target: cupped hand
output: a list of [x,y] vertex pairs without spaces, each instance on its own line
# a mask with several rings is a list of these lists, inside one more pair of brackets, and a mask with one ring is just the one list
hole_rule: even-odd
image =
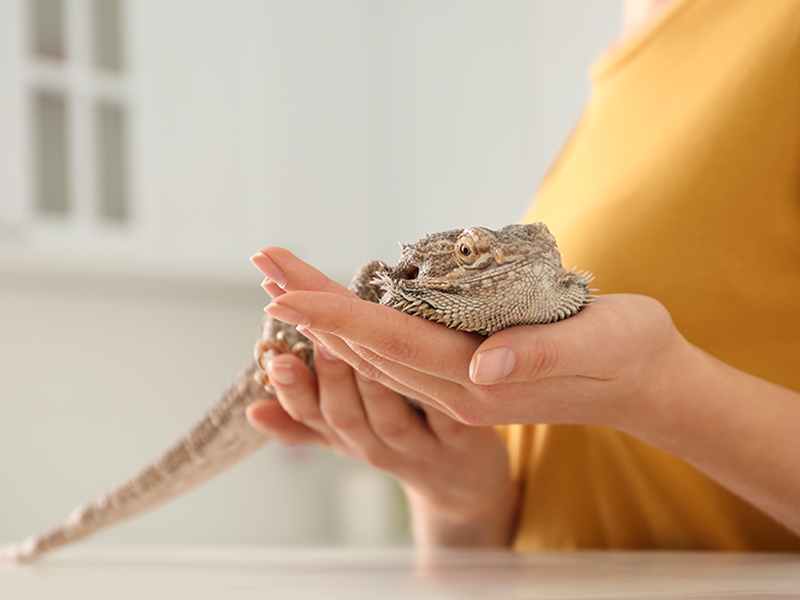
[[[314,444],[328,448],[340,455],[370,464],[397,477],[411,501],[417,540],[426,545],[483,544],[508,545],[516,504],[516,490],[509,477],[509,461],[504,442],[495,429],[465,425],[434,408],[435,403],[428,398],[424,414],[413,407],[402,394],[360,374],[316,339],[315,350],[315,375],[295,356],[288,354],[275,357],[267,367],[278,401],[258,401],[248,408],[248,417],[253,426],[286,444]],[[283,297],[290,285],[261,258],[254,258],[255,264],[272,276],[263,286],[274,297]],[[313,270],[308,270],[306,281],[325,288],[329,294],[349,300],[356,298],[352,293]]]
[[507,423],[600,423],[624,427],[636,402],[643,402],[652,396],[647,392],[664,384],[665,365],[685,340],[677,333],[666,310],[658,302],[642,296],[620,295],[602,296],[576,316],[553,324],[512,327],[485,339],[473,334],[450,330],[420,318],[358,299],[355,295],[283,249],[267,248],[253,258],[255,263],[268,278],[267,287],[272,287],[276,297],[266,310],[277,319],[304,328],[365,377],[471,425],[485,425]]

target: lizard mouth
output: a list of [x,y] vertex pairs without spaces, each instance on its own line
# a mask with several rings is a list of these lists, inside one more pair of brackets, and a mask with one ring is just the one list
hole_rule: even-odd
[[392,275],[394,279],[401,280],[415,280],[419,275],[419,267],[414,265],[410,265],[401,270],[396,270]]
[[[456,284],[452,278],[444,277],[432,277],[424,280],[414,281],[411,289],[429,289],[450,290],[459,287],[467,287],[488,280],[499,279],[513,276],[515,272],[523,266],[521,260],[516,262],[509,262],[499,266],[492,270],[485,270],[463,273]],[[410,276],[409,281],[415,279]]]

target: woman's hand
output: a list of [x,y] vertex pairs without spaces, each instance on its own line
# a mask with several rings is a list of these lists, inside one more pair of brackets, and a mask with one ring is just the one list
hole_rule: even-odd
[[317,345],[316,360],[317,377],[293,355],[278,356],[270,363],[269,374],[277,393],[278,401],[259,401],[248,407],[248,417],[253,426],[287,445],[314,444],[328,448],[340,455],[364,462],[394,475],[402,484],[411,503],[416,541],[424,546],[479,545],[505,546],[510,543],[516,504],[516,491],[510,479],[507,453],[503,441],[494,429],[464,425],[429,407],[424,417],[401,396],[379,384],[356,375],[348,365]]
[[[320,343],[315,343],[316,376],[296,357],[288,354],[275,357],[268,366],[270,380],[275,388],[278,401],[259,401],[248,408],[248,418],[253,426],[287,445],[314,444],[328,448],[340,455],[367,463],[396,476],[403,486],[411,503],[416,541],[424,546],[461,545],[487,545],[504,546],[510,543],[516,507],[516,489],[510,480],[508,454],[497,430],[462,424],[433,408],[430,399],[424,415],[413,408],[403,396],[357,373]],[[264,287],[276,298],[284,293],[274,283],[266,282]],[[332,293],[350,298],[352,293],[331,283]]]
[[[344,293],[322,274],[284,250],[273,248],[262,251],[261,265],[279,281],[281,292],[266,310],[274,317],[307,330],[363,375],[421,403],[432,406],[462,422],[473,425],[513,423],[600,423],[626,427],[632,405],[650,398],[649,390],[659,386],[664,366],[686,341],[677,333],[665,308],[647,297],[618,295],[602,297],[576,316],[554,324],[512,327],[486,339],[454,330],[359,299],[349,292]],[[288,281],[283,273],[293,274]]]
[[623,295],[603,296],[574,317],[553,324],[511,327],[484,340],[341,293],[330,280],[286,251],[270,247],[259,254],[262,271],[286,293],[276,297],[266,310],[277,319],[303,327],[364,376],[468,424],[551,423],[607,424],[623,430],[684,459],[800,535],[800,471],[797,467],[800,445],[796,425],[800,420],[800,393],[729,367],[688,342],[676,329],[664,307],[652,298]]

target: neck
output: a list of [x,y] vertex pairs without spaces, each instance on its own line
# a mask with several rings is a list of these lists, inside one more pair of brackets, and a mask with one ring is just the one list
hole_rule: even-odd
[[623,30],[620,41],[625,41],[640,31],[665,11],[670,6],[679,0],[625,0],[624,11],[624,23]]

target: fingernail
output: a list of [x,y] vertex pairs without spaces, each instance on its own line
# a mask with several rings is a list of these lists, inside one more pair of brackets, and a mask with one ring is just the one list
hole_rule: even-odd
[[286,285],[285,276],[283,272],[271,259],[261,252],[257,252],[250,259],[259,271],[275,284],[282,288]]
[[285,293],[285,291],[268,278],[265,278],[260,286],[274,299]]
[[286,364],[271,362],[268,367],[270,381],[282,385],[287,386],[291,385],[297,380],[293,369],[290,365],[284,365]]
[[477,384],[491,384],[502,380],[509,376],[513,370],[516,362],[516,356],[513,350],[505,347],[501,347],[482,352],[476,355],[470,366],[470,377],[473,382]]
[[303,315],[291,308],[279,305],[277,305],[273,302],[264,309],[266,313],[275,319],[282,322],[293,325],[308,325],[308,319]]
[[338,357],[331,353],[331,351],[323,344],[317,342],[315,350],[318,352],[321,357],[330,362],[340,361]]

